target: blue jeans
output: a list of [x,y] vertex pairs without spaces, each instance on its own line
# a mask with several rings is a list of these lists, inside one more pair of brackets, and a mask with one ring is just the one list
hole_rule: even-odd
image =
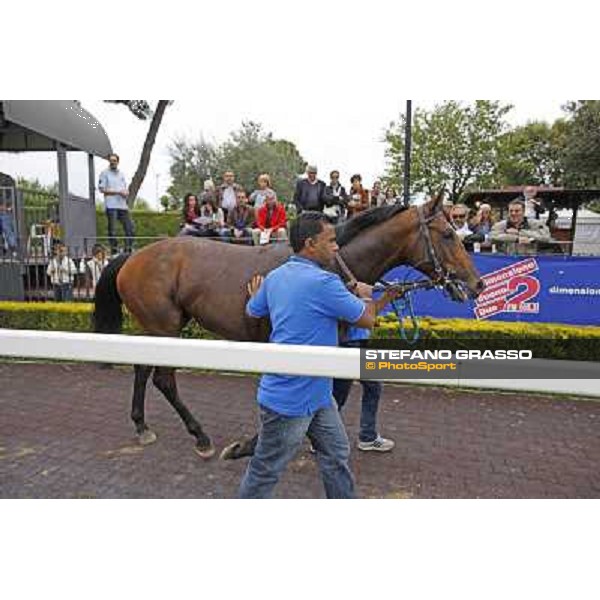
[[63,284],[53,285],[54,295],[54,300],[57,302],[69,302],[73,300],[73,289],[72,284]]
[[1,250],[3,245],[2,238],[3,236],[9,251],[13,251],[16,250],[17,243],[16,240],[16,235],[14,229],[14,223],[12,214],[2,213],[0,216],[0,248]]
[[[362,442],[372,442],[378,437],[377,426],[377,415],[382,389],[382,384],[376,381],[360,380],[362,388],[362,396],[359,440]],[[351,390],[352,380],[333,379],[333,395],[340,411],[346,402]],[[360,348],[363,344],[359,341],[348,341],[339,345],[346,347]]]
[[337,409],[333,403],[330,407],[321,409],[312,415],[299,417],[290,417],[282,415],[264,407],[260,407],[261,426],[256,448],[242,480],[239,494],[241,498],[270,498],[282,472],[301,446],[307,435],[316,451],[316,455],[327,498],[355,498],[353,477],[348,464],[350,450],[347,436]]
[[117,250],[117,241],[115,236],[116,232],[116,221],[119,220],[122,224],[125,235],[125,251],[131,253],[134,233],[134,227],[128,210],[120,209],[106,209],[106,213],[108,221],[108,235],[110,247],[114,254]]
[[[359,380],[363,391],[362,397],[359,439],[362,442],[372,442],[378,437],[377,426],[377,415],[382,386],[380,382],[363,380]],[[334,379],[333,384],[333,394],[340,411],[346,403],[352,385],[352,380],[344,380]]]

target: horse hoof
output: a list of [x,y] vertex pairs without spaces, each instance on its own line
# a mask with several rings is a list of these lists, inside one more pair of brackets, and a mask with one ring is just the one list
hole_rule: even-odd
[[156,442],[157,438],[156,434],[150,429],[146,429],[140,434],[138,434],[138,442],[141,446],[145,446],[150,445]]
[[239,458],[239,451],[241,447],[241,442],[237,441],[230,444],[223,449],[220,455],[220,460],[233,460]]
[[211,443],[211,445],[207,447],[203,447],[195,446],[194,449],[197,454],[202,458],[204,459],[208,459],[215,455],[215,451],[216,452],[215,448]]

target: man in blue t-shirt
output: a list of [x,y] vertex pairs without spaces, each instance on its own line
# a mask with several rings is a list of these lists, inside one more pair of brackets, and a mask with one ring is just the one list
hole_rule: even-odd
[[[337,275],[323,268],[332,266],[338,248],[333,227],[321,212],[307,211],[291,224],[290,242],[295,254],[284,264],[267,275],[266,280],[257,275],[248,286],[251,297],[246,308],[248,315],[258,318],[270,317],[272,330],[269,342],[334,347],[338,345],[337,325],[340,319],[360,327],[373,328],[376,314],[395,296],[385,293],[378,301],[366,302],[350,293]],[[332,378],[265,374],[260,381],[257,398],[260,409],[261,426],[256,449],[241,483],[240,494],[242,498],[269,498],[281,474],[307,435],[315,449],[327,498],[351,498],[355,497],[353,477],[349,467],[349,445],[347,436],[332,395]],[[355,289],[359,297],[367,299],[371,297],[372,287],[359,282]]]

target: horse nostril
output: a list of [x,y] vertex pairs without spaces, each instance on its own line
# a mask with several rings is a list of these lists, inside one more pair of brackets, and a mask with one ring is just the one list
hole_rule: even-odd
[[476,285],[476,289],[478,292],[482,292],[484,290],[485,286],[484,280],[479,279]]

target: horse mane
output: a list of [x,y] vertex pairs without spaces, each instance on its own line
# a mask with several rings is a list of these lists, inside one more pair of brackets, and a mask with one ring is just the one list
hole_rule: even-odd
[[370,208],[364,211],[344,222],[336,226],[336,241],[341,248],[353,239],[361,232],[376,225],[386,221],[398,213],[406,210],[405,206],[401,204],[386,206]]

